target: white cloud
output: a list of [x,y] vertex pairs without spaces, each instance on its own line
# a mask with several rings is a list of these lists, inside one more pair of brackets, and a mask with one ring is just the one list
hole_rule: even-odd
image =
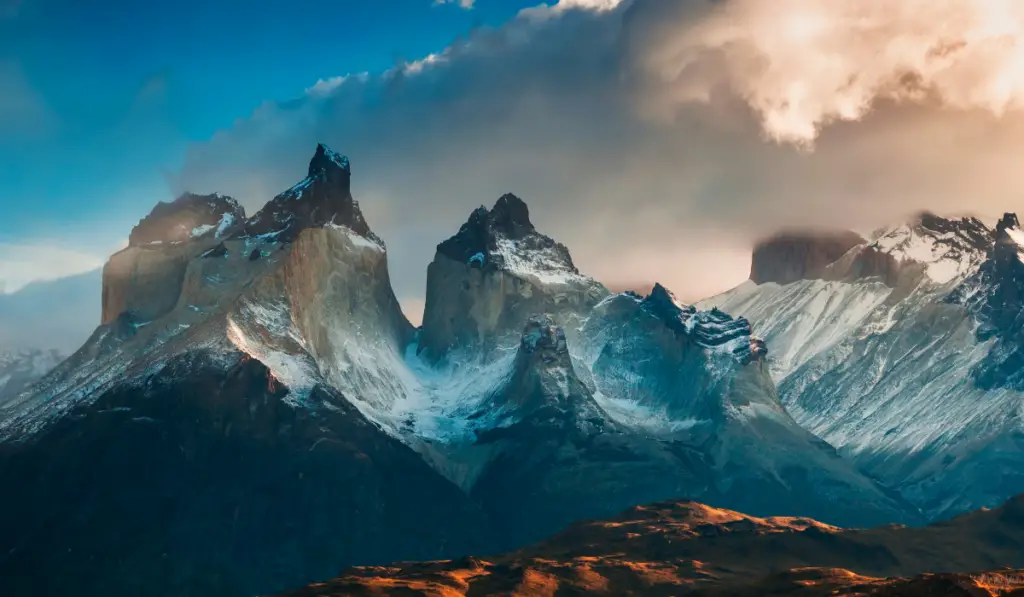
[[483,30],[428,59],[381,75],[345,79],[315,98],[263,105],[252,117],[191,148],[180,178],[182,188],[233,193],[251,209],[300,178],[315,142],[322,139],[353,158],[355,191],[374,229],[387,240],[395,289],[405,302],[422,298],[425,270],[436,243],[454,233],[473,208],[512,190],[528,201],[539,228],[569,245],[581,269],[617,286],[662,281],[684,296],[695,297],[721,290],[748,274],[744,255],[757,237],[783,226],[846,226],[866,230],[923,208],[944,212],[976,211],[987,217],[1023,207],[1024,187],[1016,157],[1024,153],[1024,117],[1019,109],[1018,29],[1024,4],[995,0],[902,1],[862,0],[639,0],[563,2],[527,12],[501,28]]
[[829,122],[861,120],[880,100],[920,104],[936,103],[954,110],[982,109],[998,115],[1024,106],[1024,3],[1017,0],[809,0],[732,0],[718,3],[702,3],[699,10],[683,7],[689,14],[659,9],[658,18],[669,17],[669,25],[644,44],[643,60],[647,68],[662,84],[656,98],[673,105],[693,101],[707,101],[716,85],[725,85],[760,115],[766,133],[775,140],[809,144]]
[[434,5],[456,4],[460,7],[464,9],[472,9],[475,4],[475,0],[434,0]]
[[35,242],[27,244],[0,244],[0,293],[12,293],[35,281],[53,280],[94,270],[102,266],[106,257],[61,247],[56,243]]

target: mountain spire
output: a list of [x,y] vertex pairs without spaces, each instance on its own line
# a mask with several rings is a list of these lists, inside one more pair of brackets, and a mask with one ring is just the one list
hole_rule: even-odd
[[381,244],[380,239],[372,233],[351,193],[351,168],[349,159],[320,143],[310,161],[307,177],[274,198],[261,210],[249,220],[246,229],[247,236],[261,236],[273,241],[291,242],[303,229],[333,224],[347,227],[362,236]]

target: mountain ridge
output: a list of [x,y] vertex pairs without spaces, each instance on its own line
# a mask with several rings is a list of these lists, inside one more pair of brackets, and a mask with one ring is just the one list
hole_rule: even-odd
[[995,505],[1024,489],[1024,478],[1017,472],[1024,448],[1024,431],[1020,422],[1022,400],[1016,376],[1020,342],[1014,325],[1024,308],[1017,287],[1019,263],[1015,216],[1007,215],[994,231],[974,218],[947,219],[927,213],[907,222],[881,230],[825,268],[835,273],[852,271],[851,265],[868,256],[881,267],[860,269],[860,275],[829,275],[782,284],[748,282],[721,295],[698,303],[703,309],[717,306],[750,320],[755,331],[773,347],[768,362],[785,407],[800,424],[832,444],[863,471],[894,488],[932,518]]
[[831,595],[948,596],[1017,595],[1024,593],[1024,497],[1018,496],[995,510],[974,512],[937,525],[921,528],[890,526],[864,530],[845,530],[804,517],[755,517],[691,501],[675,500],[637,506],[610,518],[577,523],[537,544],[509,553],[436,562],[401,562],[379,567],[356,567],[343,571],[339,577],[286,593],[280,597],[318,597],[416,594],[425,596],[566,594],[660,596],[758,596],[823,597]]

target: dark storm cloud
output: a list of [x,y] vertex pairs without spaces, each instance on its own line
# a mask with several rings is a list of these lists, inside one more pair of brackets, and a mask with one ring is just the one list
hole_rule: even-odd
[[[296,102],[266,104],[207,143],[193,147],[179,179],[180,190],[221,191],[235,195],[253,209],[300,178],[316,141],[324,141],[352,157],[356,192],[373,227],[388,241],[395,291],[409,301],[422,295],[426,265],[436,243],[456,231],[471,209],[512,191],[529,201],[537,226],[570,246],[582,270],[617,286],[661,280],[688,299],[721,290],[747,275],[747,251],[754,238],[782,226],[825,225],[867,228],[922,208],[959,212],[971,209],[990,216],[1024,195],[1024,184],[1006,152],[1021,150],[1024,123],[1011,109],[956,94],[960,79],[925,62],[919,69],[923,86],[938,85],[949,101],[935,105],[894,90],[890,82],[917,54],[896,57],[890,68],[874,66],[861,78],[816,76],[820,65],[791,52],[792,41],[773,36],[779,25],[753,1],[639,0],[612,10],[574,9],[564,0],[561,8],[534,9],[500,29],[481,31],[426,61],[404,65],[387,74],[321,81]],[[869,4],[876,9],[880,32],[917,31],[908,12],[879,2],[833,2],[835,12],[793,22],[793,37],[822,35],[819,29]],[[822,50],[848,60],[851,72],[873,50],[870,34],[844,40],[833,34]],[[786,0],[780,11],[802,9],[805,2]],[[961,0],[955,4],[969,10],[975,3]]]

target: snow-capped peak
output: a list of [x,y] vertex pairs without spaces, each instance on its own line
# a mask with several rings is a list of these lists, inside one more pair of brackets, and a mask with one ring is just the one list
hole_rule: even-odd
[[902,265],[909,262],[923,264],[927,277],[936,283],[945,284],[968,275],[984,260],[991,241],[991,232],[981,221],[974,218],[952,220],[926,213],[907,223],[878,232],[870,247],[889,255]]
[[358,234],[375,242],[379,240],[371,231],[351,193],[351,173],[348,159],[319,143],[309,163],[308,173],[305,178],[270,201],[248,221],[245,234],[250,238],[272,239],[276,242],[291,242],[304,229],[318,227],[331,223],[347,227]]
[[580,274],[565,246],[538,232],[531,223],[527,204],[513,194],[507,194],[502,196],[490,210],[482,206],[473,211],[458,233],[438,246],[438,254],[473,267],[504,271],[520,278],[544,284],[565,285],[575,283],[592,284],[592,280]]

